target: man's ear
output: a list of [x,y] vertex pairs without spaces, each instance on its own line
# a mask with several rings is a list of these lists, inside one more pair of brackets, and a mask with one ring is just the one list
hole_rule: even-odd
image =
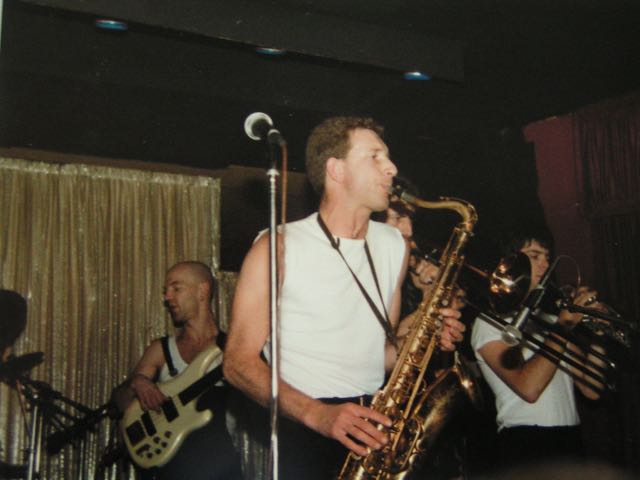
[[344,175],[344,162],[339,159],[335,157],[330,157],[326,163],[326,169],[327,179],[337,183],[341,183]]
[[208,284],[206,282],[202,282],[198,284],[198,300],[204,300],[208,298],[208,297],[209,291],[208,293],[209,288]]

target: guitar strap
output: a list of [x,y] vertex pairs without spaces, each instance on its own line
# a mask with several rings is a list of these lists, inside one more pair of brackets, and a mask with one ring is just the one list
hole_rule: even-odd
[[177,375],[178,373],[177,369],[176,369],[171,356],[168,343],[169,337],[170,336],[166,335],[161,338],[161,342],[164,355],[168,368],[169,374],[173,377]]

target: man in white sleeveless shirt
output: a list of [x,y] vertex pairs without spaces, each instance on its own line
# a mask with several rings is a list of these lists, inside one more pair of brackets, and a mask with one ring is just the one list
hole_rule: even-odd
[[[215,281],[208,266],[200,262],[188,261],[175,264],[167,271],[164,289],[164,302],[177,329],[177,335],[154,340],[146,349],[127,381],[114,391],[113,398],[120,410],[124,411],[136,397],[144,410],[159,410],[167,398],[158,387],[156,381],[163,382],[183,372],[199,353],[216,344],[222,349],[224,333],[219,330],[212,306],[215,289]],[[198,400],[198,410],[209,408],[214,412],[213,419],[206,425],[190,433],[174,457],[163,467],[139,472],[143,478],[158,479],[241,479],[239,457],[234,449],[225,425],[226,389],[220,382],[206,391]],[[209,369],[219,367],[219,361],[213,363]]]
[[[397,352],[388,339],[397,328],[400,308],[400,289],[407,266],[406,245],[398,229],[370,220],[371,212],[385,210],[389,202],[388,192],[397,170],[381,137],[382,128],[369,118],[338,117],[327,120],[314,129],[307,142],[306,157],[308,179],[321,196],[319,211],[304,219],[287,225],[278,239],[284,248],[283,281],[280,293],[280,339],[281,379],[279,387],[280,411],[285,417],[280,425],[280,473],[282,478],[329,479],[337,473],[349,449],[360,455],[384,445],[387,440],[385,433],[376,428],[377,424],[390,425],[390,419],[364,405],[365,399],[381,387],[385,374],[394,364]],[[237,284],[224,365],[225,376],[233,384],[263,406],[268,406],[270,395],[270,369],[260,355],[268,352],[269,322],[269,292],[268,235],[261,235],[245,257]],[[441,337],[441,347],[452,350],[465,327],[458,321],[459,311],[442,309],[445,327]]]

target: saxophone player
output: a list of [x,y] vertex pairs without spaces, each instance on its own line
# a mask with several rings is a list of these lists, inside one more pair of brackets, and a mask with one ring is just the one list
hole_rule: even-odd
[[[497,466],[503,468],[527,463],[560,459],[575,460],[583,457],[580,423],[575,401],[573,376],[584,376],[583,372],[573,371],[569,374],[539,353],[520,346],[510,347],[501,340],[501,332],[496,327],[476,318],[471,335],[471,342],[482,372],[495,396],[497,414],[498,438],[496,457]],[[550,243],[541,234],[514,236],[503,251],[506,256],[520,251],[529,257],[531,268],[530,290],[540,282],[549,267]],[[599,303],[592,304],[597,294],[591,288],[582,286],[574,293],[573,304],[599,308]],[[562,310],[556,323],[569,331],[579,322],[582,315]],[[578,350],[578,346],[566,341],[558,343],[547,337],[545,344],[557,351],[564,349]],[[580,382],[575,382],[578,389],[586,398],[595,400],[599,397],[599,393]],[[587,359],[601,366],[600,361],[588,355]],[[530,322],[529,326],[534,334],[536,326]]]
[[[338,117],[326,120],[312,131],[306,146],[307,177],[321,197],[318,211],[305,219],[288,224],[278,240],[286,238],[283,263],[284,277],[280,293],[280,409],[284,416],[279,427],[280,474],[283,479],[329,479],[337,474],[348,450],[360,455],[383,446],[387,440],[385,433],[376,428],[378,424],[390,426],[390,418],[364,406],[382,384],[385,374],[395,361],[394,335],[400,312],[400,289],[407,265],[408,251],[401,235],[395,228],[369,220],[372,212],[385,210],[389,202],[388,191],[397,172],[382,137],[382,128],[370,118]],[[224,363],[224,375],[233,384],[263,406],[269,404],[270,374],[268,364],[260,357],[268,341],[269,328],[268,237],[259,236],[245,258],[237,284]],[[440,338],[440,348],[451,350],[462,337],[463,326],[458,320],[460,313],[453,309],[442,309],[445,327]]]

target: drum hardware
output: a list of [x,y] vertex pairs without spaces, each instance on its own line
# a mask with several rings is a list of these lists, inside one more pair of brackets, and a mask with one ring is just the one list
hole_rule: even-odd
[[[12,357],[0,365],[0,378],[17,391],[24,411],[30,410],[29,422],[26,426],[28,439],[28,445],[26,451],[26,465],[17,467],[24,469],[24,474],[20,477],[29,480],[40,478],[41,451],[45,431],[52,429],[64,430],[66,421],[79,421],[78,415],[84,415],[82,420],[87,421],[94,418],[100,409],[95,411],[66,397],[51,387],[48,383],[30,378],[29,371],[42,362],[44,357],[43,352],[33,352],[16,357]],[[55,451],[50,453],[57,453],[60,448]]]
[[17,381],[18,390],[31,406],[31,415],[28,435],[29,441],[28,450],[27,473],[25,478],[29,480],[40,477],[41,449],[46,428],[60,428],[64,425],[62,419],[74,419],[75,417],[62,408],[62,404],[73,408],[86,414],[91,411],[87,407],[64,396],[45,382],[34,380],[22,375]]

